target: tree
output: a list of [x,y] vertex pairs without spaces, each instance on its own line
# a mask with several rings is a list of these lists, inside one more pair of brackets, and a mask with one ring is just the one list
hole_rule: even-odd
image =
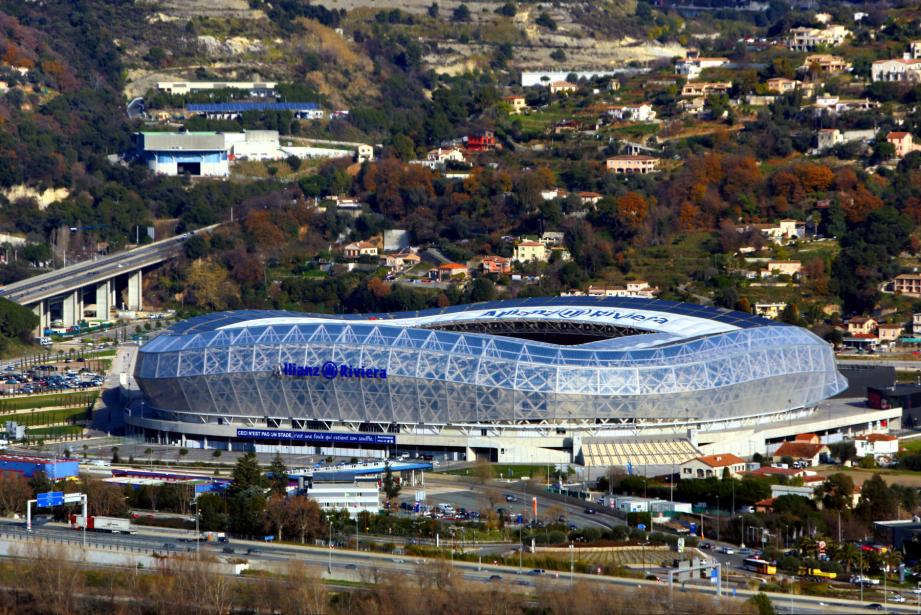
[[276,453],[269,468],[271,493],[284,496],[287,492],[289,477],[286,466],[280,454]]
[[538,25],[545,27],[554,32],[557,28],[557,24],[553,18],[546,12],[541,12],[534,22]]
[[28,480],[28,484],[34,494],[50,492],[54,486],[52,482],[43,471],[36,471]]
[[228,518],[225,501],[221,496],[213,493],[205,493],[198,496],[196,503],[199,516],[199,522],[200,528],[204,531],[222,531],[227,530]]
[[853,480],[849,475],[842,473],[835,473],[828,477],[816,495],[821,498],[824,508],[834,510],[842,510],[850,508],[852,504],[852,498],[854,491],[854,485]]
[[469,9],[466,4],[461,4],[453,10],[452,16],[452,20],[456,22],[469,22],[471,19],[471,14]]
[[263,487],[252,485],[243,489],[235,489],[229,494],[228,501],[229,522],[230,530],[238,535],[252,536],[260,534],[264,526],[263,512],[266,502]]
[[433,19],[438,17],[439,13],[439,7],[437,3],[432,3],[427,9],[427,14]]
[[867,522],[883,519],[890,519],[896,516],[898,504],[897,498],[879,474],[875,474],[862,484],[861,497],[857,509],[859,515]]
[[14,513],[22,513],[25,509],[27,500],[32,498],[33,492],[28,480],[24,477],[20,475],[12,473],[0,473],[0,514],[7,515]]
[[304,544],[307,538],[319,537],[324,531],[321,511],[318,504],[314,501],[303,496],[294,496],[289,499],[287,508],[288,520],[288,527],[298,534],[301,543]]
[[240,491],[253,487],[264,488],[266,485],[266,480],[258,461],[254,452],[249,451],[241,457],[240,457],[235,465],[232,475],[233,479],[233,483],[230,488],[231,492]]
[[749,598],[749,602],[754,606],[757,611],[758,615],[775,615],[775,611],[772,603],[769,597],[761,591]]
[[387,499],[388,503],[392,504],[399,494],[401,489],[401,484],[393,475],[389,461],[385,465],[385,471],[382,482],[383,490]]
[[277,540],[281,542],[283,529],[290,519],[287,508],[287,499],[283,494],[273,493],[266,505],[266,515],[269,526],[275,531]]
[[508,17],[513,17],[517,14],[517,9],[514,3],[508,1],[494,11],[497,14]]

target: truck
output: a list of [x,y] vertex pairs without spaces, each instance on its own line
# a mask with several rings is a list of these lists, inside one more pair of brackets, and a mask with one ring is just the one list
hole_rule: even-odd
[[837,578],[837,573],[824,571],[818,568],[809,568],[803,567],[799,569],[799,576],[818,579],[824,579],[833,580]]
[[71,514],[70,519],[70,524],[72,529],[84,529],[92,531],[97,531],[115,533],[125,533],[132,534],[136,532],[131,524],[130,519],[99,516],[89,516],[87,522],[82,515]]
[[201,532],[199,540],[205,542],[227,542],[226,534],[224,532],[206,531],[205,532]]

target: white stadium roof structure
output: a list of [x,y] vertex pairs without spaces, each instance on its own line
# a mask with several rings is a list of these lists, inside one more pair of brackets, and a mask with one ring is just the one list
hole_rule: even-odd
[[290,425],[378,425],[388,433],[400,433],[404,426],[452,426],[465,429],[504,425],[517,430],[561,428],[598,430],[602,426],[699,425],[758,417],[759,422],[816,405],[846,388],[828,344],[805,329],[729,310],[658,300],[580,297],[552,297],[485,303],[407,313],[340,315],[248,310],[210,314],[179,323],[141,348],[135,374],[148,408],[176,421]]

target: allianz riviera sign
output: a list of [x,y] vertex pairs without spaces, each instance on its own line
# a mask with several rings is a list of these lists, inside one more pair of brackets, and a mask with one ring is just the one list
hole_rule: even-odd
[[321,365],[300,365],[293,363],[284,363],[279,369],[279,374],[286,377],[309,378],[323,378],[329,380],[340,378],[371,379],[387,379],[387,370],[378,368],[356,367],[345,364],[338,364],[328,360]]

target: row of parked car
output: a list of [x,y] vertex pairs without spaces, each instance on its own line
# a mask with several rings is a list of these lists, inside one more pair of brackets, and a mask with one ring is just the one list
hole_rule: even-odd
[[79,370],[67,369],[62,374],[52,373],[46,369],[35,368],[22,372],[7,371],[3,383],[8,386],[2,389],[2,393],[7,395],[22,394],[29,394],[45,392],[84,389],[102,386],[104,380],[102,375],[96,373],[84,367]]

